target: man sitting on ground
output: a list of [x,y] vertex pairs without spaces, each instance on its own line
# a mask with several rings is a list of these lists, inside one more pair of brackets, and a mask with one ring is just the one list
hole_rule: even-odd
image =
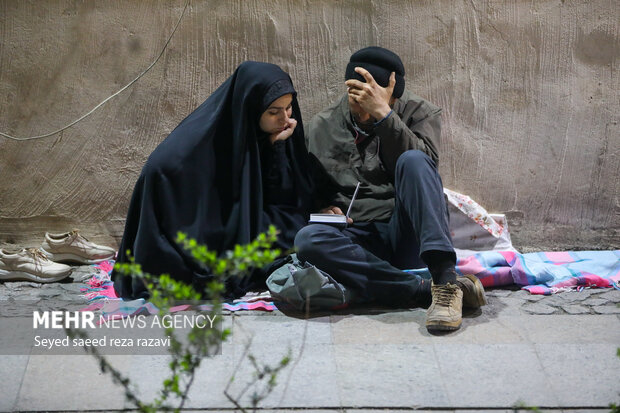
[[[458,276],[455,270],[456,258],[448,225],[448,211],[437,166],[439,155],[441,109],[405,90],[404,67],[400,58],[389,50],[378,47],[368,47],[355,52],[351,57],[345,72],[347,92],[340,100],[315,116],[306,130],[306,139],[314,164],[316,195],[323,213],[343,214],[351,201],[357,182],[362,182],[352,210],[350,224],[345,229],[323,224],[312,224],[302,228],[295,238],[298,257],[315,265],[344,285],[354,290],[366,301],[386,305],[408,306],[412,305],[429,306],[426,324],[428,330],[456,330],[461,326],[462,306],[479,307],[486,304],[482,283],[474,276]],[[431,271],[432,282],[412,273],[404,273],[402,269],[426,267]]]

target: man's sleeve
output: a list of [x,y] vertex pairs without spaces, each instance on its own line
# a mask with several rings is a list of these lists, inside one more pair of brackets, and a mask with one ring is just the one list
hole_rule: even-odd
[[404,152],[408,150],[420,150],[425,153],[437,164],[439,159],[439,150],[441,127],[441,109],[433,106],[422,100],[417,102],[412,100],[406,103],[401,113],[394,112],[376,127],[375,132],[381,138],[380,151],[382,161],[387,170],[394,174],[397,159]]

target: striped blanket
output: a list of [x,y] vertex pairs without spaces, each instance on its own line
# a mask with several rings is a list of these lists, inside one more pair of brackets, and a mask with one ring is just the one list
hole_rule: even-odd
[[549,295],[560,291],[577,289],[578,290],[588,287],[608,288],[614,286],[618,288],[620,281],[620,250],[608,251],[539,252],[535,253],[521,254],[510,252],[490,253],[481,253],[460,262],[458,268],[463,273],[472,273],[479,277],[485,287],[490,287],[514,283],[533,294],[540,294]]
[[[580,290],[587,287],[594,288],[607,288],[614,287],[620,290],[620,250],[608,251],[545,252],[522,254],[510,251],[486,251],[458,260],[457,271],[461,274],[472,274],[478,277],[486,288],[517,285],[533,294],[549,295],[560,291],[571,290]],[[99,310],[106,316],[116,318],[145,313],[154,314],[159,310],[143,299],[128,301],[121,300],[114,291],[110,277],[113,265],[112,260],[95,265],[95,273],[86,282],[87,286],[81,290],[90,304],[82,310],[88,311]],[[253,310],[272,311],[277,309],[268,294],[256,294],[224,304],[223,308],[228,311]],[[409,270],[430,279],[427,268],[420,270]],[[187,306],[178,306],[170,311],[179,311],[188,310]]]
[[[461,274],[472,274],[477,276],[486,288],[514,285],[519,286],[533,294],[549,295],[560,291],[571,290],[579,290],[587,287],[598,288],[619,287],[620,281],[620,250],[608,251],[543,252],[522,254],[510,251],[485,251],[459,260],[457,264],[457,272]],[[427,269],[412,271],[430,279]]]

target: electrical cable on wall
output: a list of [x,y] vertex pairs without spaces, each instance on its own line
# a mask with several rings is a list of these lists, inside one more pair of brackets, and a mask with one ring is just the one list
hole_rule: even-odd
[[155,60],[141,73],[134,79],[115,93],[108,97],[88,112],[69,124],[55,131],[45,134],[36,136],[19,138],[0,132],[0,136],[17,141],[23,141],[43,138],[55,135],[71,127],[89,116],[110,100],[118,95],[131,86],[150,70],[159,60],[168,46],[186,12],[187,7],[189,6],[190,0],[187,0],[180,17],[174,27],[172,32],[165,43],[161,51]]

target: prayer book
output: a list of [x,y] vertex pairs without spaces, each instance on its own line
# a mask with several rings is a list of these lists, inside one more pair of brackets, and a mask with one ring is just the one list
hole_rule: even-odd
[[347,225],[347,220],[351,211],[352,205],[356,198],[360,186],[360,182],[358,182],[351,201],[348,209],[346,215],[331,214],[319,213],[310,215],[309,223],[312,224],[318,223],[346,227]]

